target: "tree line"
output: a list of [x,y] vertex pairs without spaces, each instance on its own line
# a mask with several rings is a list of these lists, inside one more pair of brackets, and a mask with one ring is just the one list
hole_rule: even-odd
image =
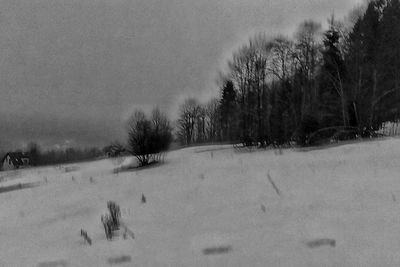
[[75,148],[71,147],[64,149],[57,149],[41,150],[37,144],[32,142],[33,143],[28,144],[27,150],[30,160],[30,165],[35,166],[39,166],[59,164],[68,163],[79,162],[96,158],[101,157],[104,153],[99,149],[94,147],[92,148]]
[[332,16],[328,21],[328,29],[323,32],[321,24],[310,20],[300,24],[292,39],[283,35],[271,38],[261,33],[250,38],[248,42],[235,51],[227,63],[228,68],[222,75],[224,82],[220,89],[220,97],[202,105],[195,99],[187,99],[180,107],[176,130],[179,141],[186,145],[196,143],[220,141],[240,142],[247,145],[256,144],[260,146],[288,144],[292,142],[302,145],[310,144],[328,140],[375,136],[385,122],[397,122],[399,118],[400,82],[400,0],[375,0],[368,2],[365,6],[354,9],[346,20],[338,21]]

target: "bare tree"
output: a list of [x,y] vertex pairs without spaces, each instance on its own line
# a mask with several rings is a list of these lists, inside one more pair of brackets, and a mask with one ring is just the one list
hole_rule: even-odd
[[162,113],[158,107],[153,109],[151,117],[152,129],[152,137],[151,152],[153,152],[154,158],[155,161],[159,161],[163,155],[163,154],[159,152],[166,152],[169,148],[169,146],[172,141],[172,129],[170,121],[165,114]]
[[294,45],[292,41],[287,38],[283,36],[278,36],[273,40],[271,44],[272,48],[271,50],[272,54],[271,59],[269,64],[270,66],[270,70],[275,77],[282,82],[284,81],[293,74],[294,59],[293,55],[294,51]]
[[146,116],[142,110],[136,110],[132,115],[129,120],[128,125],[128,133],[129,137],[128,142],[129,148],[130,153],[135,156],[138,160],[140,165],[143,166],[149,164],[150,154],[148,150],[147,145],[150,141],[151,127],[151,123],[146,118]]
[[154,109],[151,118],[147,119],[145,114],[140,110],[136,110],[132,115],[128,123],[128,134],[129,138],[128,140],[129,150],[138,160],[140,165],[143,166],[160,159],[161,155],[160,153],[167,150],[172,140],[171,128],[169,121],[166,116],[159,111],[159,109]]
[[265,138],[270,129],[268,121],[269,115],[269,108],[265,104],[268,97],[270,69],[269,65],[272,55],[272,46],[265,34],[258,34],[249,40],[249,43],[241,48],[234,54],[231,62],[229,62],[229,71],[228,80],[232,80],[237,91],[237,96],[240,109],[240,120],[241,138],[254,142],[258,141],[261,145],[265,142]]
[[206,112],[205,105],[199,104],[196,118],[196,136],[195,138],[197,143],[205,142],[206,140]]
[[199,105],[196,99],[192,98],[187,98],[184,102],[180,107],[179,112],[179,117],[177,122],[178,132],[178,137],[184,145],[188,145],[195,142],[195,134],[197,118],[199,113]]
[[207,119],[206,124],[206,132],[208,141],[212,141],[211,142],[219,140],[220,136],[219,111],[219,100],[215,98],[212,99],[206,103],[205,107],[205,111]]

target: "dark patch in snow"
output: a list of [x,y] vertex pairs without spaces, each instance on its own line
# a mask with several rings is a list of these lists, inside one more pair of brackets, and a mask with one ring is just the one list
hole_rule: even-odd
[[115,264],[120,264],[128,262],[132,261],[131,260],[131,256],[125,255],[121,255],[123,256],[108,258],[108,262],[110,265]]
[[166,162],[164,161],[160,162],[154,161],[152,162],[151,162],[147,165],[143,166],[135,165],[130,165],[118,167],[114,168],[112,172],[117,175],[121,172],[131,172],[135,171],[135,174],[137,174],[137,171],[149,169],[158,167],[164,164]]
[[37,182],[33,183],[20,183],[13,185],[8,186],[0,187],[0,193],[4,193],[12,191],[24,189],[36,187],[40,185],[40,182]]
[[261,205],[261,209],[265,214],[266,210],[266,208],[262,203]]
[[281,196],[281,193],[279,189],[276,185],[274,181],[273,182],[272,178],[268,172],[267,176],[269,181],[273,187],[278,196]]
[[314,248],[324,246],[328,246],[335,247],[336,245],[336,240],[328,238],[320,238],[322,239],[317,239],[311,240],[306,242],[306,245],[310,248]]
[[203,249],[203,254],[206,255],[210,255],[221,254],[228,253],[232,251],[232,247],[230,246],[219,246],[217,247],[212,247]]
[[57,260],[59,261],[42,262],[37,265],[37,267],[64,267],[69,266],[69,263],[67,261],[63,260]]
[[84,239],[89,245],[92,245],[92,241],[88,234],[86,233],[88,232],[83,229],[81,229],[81,235]]
[[65,173],[77,171],[79,168],[80,167],[74,166],[67,166],[69,167],[64,167],[64,171]]

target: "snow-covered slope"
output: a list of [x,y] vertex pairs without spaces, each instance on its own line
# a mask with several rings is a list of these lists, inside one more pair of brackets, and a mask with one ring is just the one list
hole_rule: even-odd
[[[283,150],[282,155],[271,150],[239,153],[227,146],[195,147],[171,152],[163,165],[116,173],[112,171],[125,162],[108,160],[79,164],[23,170],[14,173],[0,173],[1,179],[0,186],[8,186],[16,183],[39,182],[36,187],[0,193],[0,266],[108,266],[112,264],[120,266],[381,266],[400,266],[400,139],[387,139],[308,151]],[[123,222],[135,233],[135,239],[117,236],[111,241],[106,240],[100,216],[105,211],[108,199],[120,204]],[[79,233],[84,228],[92,239],[92,246],[86,245]],[[148,201],[141,204],[142,193]]]

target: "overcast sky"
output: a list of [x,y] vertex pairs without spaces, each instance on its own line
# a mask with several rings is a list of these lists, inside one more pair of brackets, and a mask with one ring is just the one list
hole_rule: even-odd
[[187,96],[195,96],[201,99],[218,94],[215,82],[218,71],[235,48],[246,40],[251,33],[262,31],[271,34],[281,33],[291,36],[300,22],[306,19],[312,19],[318,22],[325,22],[332,12],[340,19],[361,1],[352,0],[137,0],[0,0],[0,148],[20,147],[29,141],[35,141],[45,147],[56,144],[103,145],[117,139],[124,141],[124,121],[134,107],[148,108],[157,105],[172,116],[180,101]]

